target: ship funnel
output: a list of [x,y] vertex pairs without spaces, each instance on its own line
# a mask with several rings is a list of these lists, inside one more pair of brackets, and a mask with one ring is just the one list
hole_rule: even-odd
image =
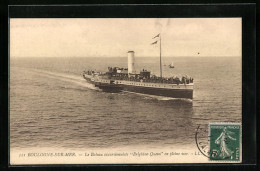
[[128,74],[135,74],[135,67],[134,64],[135,62],[134,59],[135,61],[134,57],[134,53],[136,52],[132,51],[128,51]]

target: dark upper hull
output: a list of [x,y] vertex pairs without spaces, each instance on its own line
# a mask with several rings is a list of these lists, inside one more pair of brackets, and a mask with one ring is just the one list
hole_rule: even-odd
[[193,97],[193,90],[181,89],[169,89],[159,88],[145,87],[141,87],[125,85],[123,89],[125,91],[134,92],[144,94],[160,96],[175,98],[187,98],[192,99]]
[[108,79],[107,82],[102,82],[94,80],[94,78],[84,76],[85,79],[89,82],[93,84],[95,84],[96,87],[98,87],[104,91],[109,92],[115,92],[126,91],[144,94],[160,96],[175,98],[185,98],[192,99],[193,97],[193,86],[192,84],[192,88],[187,88],[188,86],[180,85],[183,87],[177,86],[175,87],[177,88],[164,88],[162,85],[161,88],[155,87],[140,86],[125,84],[111,84]]

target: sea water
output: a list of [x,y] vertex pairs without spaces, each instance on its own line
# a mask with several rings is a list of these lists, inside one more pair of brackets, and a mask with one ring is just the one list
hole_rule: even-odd
[[[187,75],[194,78],[194,100],[172,99],[168,98],[147,96],[124,92],[120,93],[109,93],[103,92],[83,79],[82,72],[89,69],[100,71],[106,71],[109,66],[127,67],[127,57],[95,58],[78,58],[74,57],[60,58],[51,58],[23,57],[23,58],[10,58],[10,148],[51,148],[77,149],[104,148],[137,147],[158,149],[162,147],[194,147],[195,142],[194,137],[198,124],[207,125],[211,122],[241,122],[242,84],[241,57],[182,57],[164,58],[163,63],[163,76],[181,75]],[[159,58],[136,58],[136,72],[145,69],[150,70],[152,74],[159,75]],[[176,68],[172,69],[168,66],[173,61]]]

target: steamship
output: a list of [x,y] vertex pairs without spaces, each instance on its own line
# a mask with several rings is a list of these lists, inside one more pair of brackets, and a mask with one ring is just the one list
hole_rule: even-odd
[[[175,77],[162,77],[161,51],[161,37],[159,33],[156,37],[160,38],[160,76],[151,75],[150,71],[144,69],[138,73],[135,70],[135,62],[134,51],[128,51],[128,68],[112,67],[108,67],[108,72],[97,72],[92,70],[84,71],[83,76],[86,81],[93,84],[97,87],[101,89],[106,92],[117,92],[124,91],[144,94],[151,95],[167,97],[176,98],[182,98],[193,99],[193,77],[183,76],[181,78]],[[158,43],[157,42],[151,43],[153,44]]]

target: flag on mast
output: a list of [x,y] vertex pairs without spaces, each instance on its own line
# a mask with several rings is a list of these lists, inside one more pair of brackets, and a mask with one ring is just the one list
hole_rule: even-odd
[[159,34],[152,38],[152,39],[156,38],[160,36],[160,32]]
[[154,41],[156,42],[151,43],[151,45],[156,44],[157,44],[158,41]]

